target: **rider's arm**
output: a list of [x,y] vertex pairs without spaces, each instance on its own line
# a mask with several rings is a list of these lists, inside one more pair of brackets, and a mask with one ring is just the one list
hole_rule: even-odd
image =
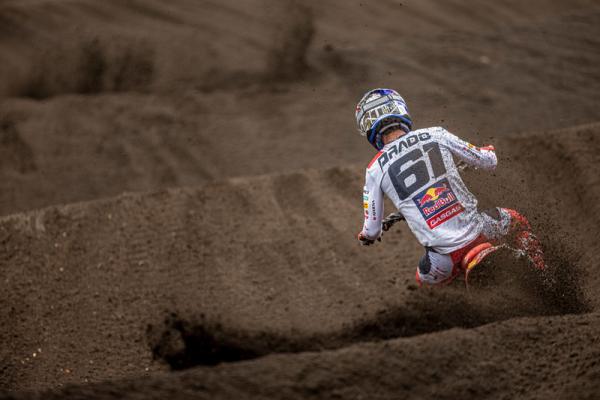
[[477,147],[461,139],[445,130],[441,130],[441,143],[450,150],[452,154],[473,167],[480,168],[486,170],[494,170],[497,164],[497,159],[494,146],[490,145],[483,147]]
[[384,212],[383,199],[383,192],[375,177],[367,170],[366,174],[365,185],[363,192],[363,198],[364,224],[360,235],[368,239],[374,240],[378,238],[381,233],[383,212]]

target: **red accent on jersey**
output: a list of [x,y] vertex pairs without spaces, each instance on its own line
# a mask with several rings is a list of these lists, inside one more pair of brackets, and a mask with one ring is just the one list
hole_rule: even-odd
[[368,165],[367,169],[369,169],[380,156],[383,152],[384,151],[379,151],[381,152],[378,152],[375,156],[370,162]]

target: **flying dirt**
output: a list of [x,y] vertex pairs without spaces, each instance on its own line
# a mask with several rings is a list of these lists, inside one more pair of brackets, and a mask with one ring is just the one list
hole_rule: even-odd
[[[30,0],[0,2],[0,394],[4,399],[202,398],[596,398],[600,392],[600,276],[597,272],[600,181],[600,124],[596,108],[600,100],[600,8],[596,1],[504,1],[476,5],[463,1],[343,1],[325,2],[145,1]],[[366,141],[355,132],[353,112],[360,93],[377,86],[396,87],[409,102],[417,126],[443,126],[477,144],[494,143],[499,161],[495,173],[469,169],[461,173],[483,209],[499,206],[518,209],[526,214],[543,244],[549,268],[540,281],[521,280],[513,291],[468,291],[463,286],[424,291],[415,284],[414,270],[424,251],[404,224],[397,224],[372,246],[360,247],[355,239],[362,222],[361,197],[366,163],[374,156]],[[508,256],[506,270],[520,268]],[[386,202],[386,213],[396,211]]]

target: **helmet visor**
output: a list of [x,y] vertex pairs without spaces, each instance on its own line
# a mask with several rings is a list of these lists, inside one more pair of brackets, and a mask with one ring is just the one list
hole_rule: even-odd
[[[374,104],[368,103],[365,106],[366,110],[361,110],[362,114],[359,117],[359,121],[360,133],[364,136],[368,133],[376,122],[383,116],[393,114],[403,116],[408,115],[408,111],[404,102],[400,100],[396,99],[382,98],[386,101],[379,104]],[[372,102],[376,103],[380,102]]]

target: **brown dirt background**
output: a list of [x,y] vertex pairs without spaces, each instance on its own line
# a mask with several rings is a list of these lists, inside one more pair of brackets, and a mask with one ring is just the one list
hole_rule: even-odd
[[[284,2],[266,1],[161,1],[0,0],[0,227],[0,398],[460,398],[597,398],[600,388],[600,280],[596,258],[599,215],[600,4],[596,1],[520,1],[470,2],[464,0]],[[420,291],[413,284],[414,268],[422,250],[404,226],[389,233],[375,247],[360,248],[353,237],[362,222],[360,199],[364,167],[373,151],[355,132],[352,110],[363,91],[374,86],[397,87],[408,101],[417,127],[441,125],[477,143],[496,143],[501,165],[493,175],[472,171],[464,174],[484,207],[500,205],[524,210],[544,241],[551,264],[541,287],[529,287],[501,296],[492,292],[469,295],[464,290]]]

